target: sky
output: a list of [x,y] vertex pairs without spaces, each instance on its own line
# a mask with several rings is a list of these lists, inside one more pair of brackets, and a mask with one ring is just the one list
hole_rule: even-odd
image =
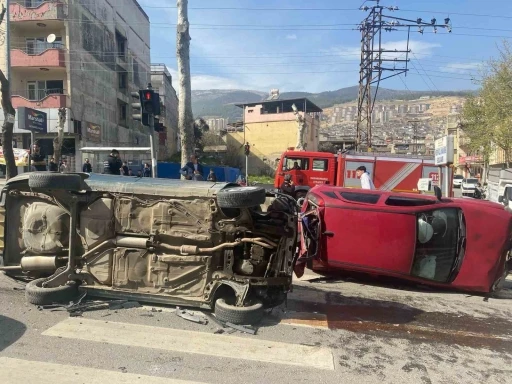
[[[266,92],[277,87],[281,92],[296,91],[318,92],[329,91],[358,84],[361,34],[356,27],[369,13],[359,9],[365,0],[273,0],[189,0],[189,14],[191,41],[192,90],[219,89],[242,89]],[[512,40],[512,0],[380,0],[383,6],[397,6],[399,10],[383,12],[387,15],[414,20],[421,18],[429,22],[434,16],[441,25],[446,17],[451,19],[452,33],[443,28],[434,33],[432,28],[426,28],[422,35],[413,27],[410,36],[409,70],[407,76],[401,75],[382,81],[379,86],[392,89],[436,91],[476,89],[486,62],[499,54],[499,47],[505,39]],[[173,75],[173,85],[177,89],[176,31],[177,13],[175,0],[139,0],[151,21],[151,63],[165,63]],[[408,30],[402,29],[383,33],[382,45],[387,50],[405,50]],[[388,54],[387,58],[406,58],[402,55]],[[367,0],[365,5],[372,6],[376,2]]]

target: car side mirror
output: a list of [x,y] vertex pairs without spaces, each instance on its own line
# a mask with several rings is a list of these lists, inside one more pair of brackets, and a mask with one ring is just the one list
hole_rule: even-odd
[[498,198],[498,202],[501,203],[503,203],[504,197],[505,196],[499,196]]
[[442,199],[442,192],[440,187],[438,186],[434,186],[434,192],[436,197],[440,202]]

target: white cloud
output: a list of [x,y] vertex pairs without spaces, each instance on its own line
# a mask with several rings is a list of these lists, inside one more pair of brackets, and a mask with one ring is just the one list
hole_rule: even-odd
[[[224,89],[248,89],[247,84],[242,83],[230,78],[220,76],[208,75],[201,74],[197,75],[192,74],[191,82],[192,90]],[[178,72],[172,68],[168,68],[171,74],[174,81],[173,82],[177,92],[179,77]]]
[[464,74],[466,74],[469,72],[476,71],[480,69],[482,65],[482,63],[478,62],[471,62],[469,63],[450,63],[440,67],[440,70],[444,72]]
[[286,39],[292,40],[296,40],[297,39],[297,35],[295,34],[288,34],[287,36],[286,34]]

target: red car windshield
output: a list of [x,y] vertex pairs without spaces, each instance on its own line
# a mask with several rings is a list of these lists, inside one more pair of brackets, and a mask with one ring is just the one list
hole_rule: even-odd
[[456,208],[444,208],[422,212],[417,215],[417,236],[415,253],[411,275],[444,283],[452,281],[461,263],[465,248],[465,225],[463,215],[461,210]]

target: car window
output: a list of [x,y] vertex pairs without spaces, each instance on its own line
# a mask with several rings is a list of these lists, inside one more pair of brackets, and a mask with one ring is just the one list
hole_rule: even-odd
[[308,170],[309,168],[309,159],[307,158],[297,158],[293,157],[295,158],[285,158],[283,164],[283,170],[285,171],[294,170]]
[[313,159],[313,171],[327,171],[328,169],[328,160],[324,159]]
[[455,174],[454,179],[463,179],[463,176],[461,175],[456,175]]
[[378,194],[374,194],[351,192],[340,192],[341,197],[347,200],[355,202],[371,204],[376,204],[381,196]]
[[478,183],[478,179],[474,178],[469,178],[465,180],[465,183],[470,184],[474,184]]
[[399,196],[391,196],[386,200],[385,204],[387,205],[394,206],[422,206],[436,204],[436,202],[432,200],[423,199]]
[[454,271],[461,261],[464,254],[465,240],[465,229],[462,211],[456,208],[442,208],[433,210],[421,212],[416,217],[416,246],[412,271],[412,275],[431,280],[442,282],[450,282],[454,277]]

